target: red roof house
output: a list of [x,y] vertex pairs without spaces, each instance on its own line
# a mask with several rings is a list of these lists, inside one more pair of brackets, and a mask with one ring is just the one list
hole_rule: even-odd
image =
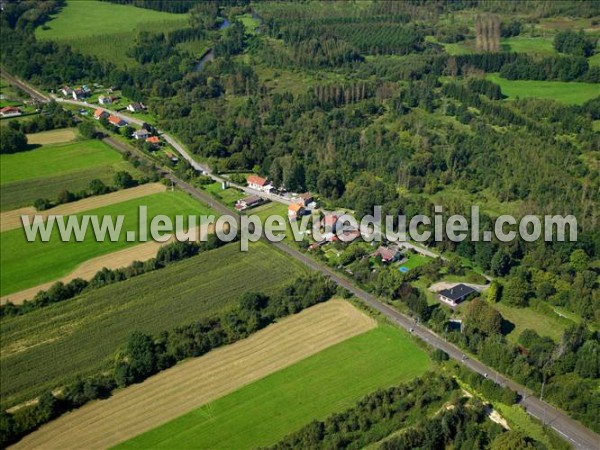
[[1,109],[0,110],[0,116],[5,117],[12,117],[21,115],[22,113],[20,109],[16,107],[11,106],[7,106]]
[[145,142],[155,145],[161,144],[160,143],[160,138],[157,136],[153,136],[146,138]]
[[293,203],[289,205],[288,210],[288,216],[290,220],[295,220],[304,213],[304,208],[301,204],[297,203]]
[[250,175],[247,179],[248,186],[253,189],[264,191],[268,190],[271,186],[267,179],[261,177],[256,175]]
[[128,124],[127,123],[122,119],[114,115],[110,115],[108,119],[109,123],[117,127],[122,127]]
[[97,108],[94,112],[94,117],[99,120],[101,118],[105,117],[109,117],[109,113],[103,109],[101,108]]

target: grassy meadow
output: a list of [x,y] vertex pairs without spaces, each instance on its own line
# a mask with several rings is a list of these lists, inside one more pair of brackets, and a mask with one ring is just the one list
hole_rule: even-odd
[[283,437],[314,420],[320,420],[335,412],[340,412],[350,407],[363,396],[379,388],[383,388],[398,384],[423,374],[429,369],[430,363],[427,354],[416,345],[406,333],[392,326],[385,325],[340,343],[302,361],[279,371],[118,446],[119,449],[156,448],[186,448],[193,442],[194,447],[220,449],[255,448],[273,444]]
[[208,192],[227,206],[231,207],[235,206],[237,201],[246,195],[241,191],[236,188],[230,187],[224,190],[223,190],[220,182],[216,182],[202,187],[203,189]]
[[[85,140],[65,144],[45,145],[30,151],[0,155],[0,210],[5,211],[25,206],[32,206],[36,199],[43,198],[54,200],[63,189],[75,192],[86,189],[92,179],[97,178],[109,185],[113,185],[115,172],[128,170],[135,178],[141,174],[121,157],[119,153],[100,141],[92,140]],[[57,133],[50,134],[38,133],[28,136],[40,141],[58,137]],[[55,130],[64,134],[64,130]]]
[[44,26],[36,29],[36,37],[40,40],[52,40],[68,44],[85,54],[95,55],[100,59],[108,60],[118,65],[135,64],[135,60],[127,56],[127,50],[133,47],[135,37],[139,31],[157,29],[164,31],[172,29],[182,28],[188,25],[187,14],[174,14],[126,5],[121,5],[93,0],[82,1],[70,0],[63,9]]
[[549,81],[519,80],[507,80],[502,78],[497,75],[488,75],[487,79],[501,86],[502,92],[510,98],[519,97],[521,98],[530,97],[550,99],[567,104],[576,104],[580,105],[593,98],[600,95],[600,84],[573,82]]
[[18,317],[2,319],[0,330],[1,353],[0,360],[0,391],[3,408],[33,398],[45,389],[58,387],[79,375],[95,373],[104,366],[120,345],[124,344],[132,331],[140,331],[154,334],[213,315],[230,307],[248,290],[269,293],[289,282],[306,269],[265,243],[258,242],[252,246],[249,252],[240,252],[236,243],[223,247],[171,265],[166,268],[98,289],[72,299]]
[[148,213],[147,224],[156,215],[163,214],[172,218],[178,214],[210,214],[209,209],[201,205],[186,194],[176,191],[155,194],[80,213],[77,217],[84,215],[94,215],[115,217],[119,215],[125,216],[119,241],[109,243],[108,238],[103,242],[98,242],[94,239],[93,230],[90,224],[83,242],[76,242],[73,236],[70,242],[62,242],[56,224],[54,227],[49,242],[42,242],[39,238],[34,242],[28,242],[21,228],[0,233],[0,243],[3,249],[0,260],[2,266],[0,294],[5,295],[57,279],[69,273],[82,263],[92,258],[135,245],[139,241],[127,242],[125,233],[130,230],[137,232],[139,219],[138,208],[146,205]]
[[121,161],[123,159],[118,152],[112,149],[102,142],[97,140],[91,140],[61,145],[42,147],[34,150],[11,154],[4,154],[0,156],[0,185],[50,176],[55,176],[79,170],[111,164]]
[[552,55],[556,53],[554,47],[552,38],[534,37],[529,37],[522,35],[519,36],[501,39],[502,50],[519,53],[527,53],[545,55]]
[[63,128],[61,129],[57,129],[35,133],[27,134],[27,140],[29,145],[44,145],[61,144],[75,140],[79,135],[76,128]]

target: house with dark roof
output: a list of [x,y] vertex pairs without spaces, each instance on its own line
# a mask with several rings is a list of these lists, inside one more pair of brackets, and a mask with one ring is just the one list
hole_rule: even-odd
[[236,210],[240,211],[245,210],[249,208],[255,207],[265,202],[264,199],[257,195],[252,195],[239,200],[238,200],[235,206]]
[[133,102],[135,103],[132,103],[127,106],[127,110],[131,111],[132,112],[140,112],[146,109],[145,105],[141,103],[137,102]]
[[461,283],[449,288],[439,291],[439,297],[441,301],[453,307],[457,306],[459,304],[478,291],[471,287]]
[[135,131],[134,131],[132,135],[136,140],[145,140],[150,137],[151,133],[144,129],[140,129]]

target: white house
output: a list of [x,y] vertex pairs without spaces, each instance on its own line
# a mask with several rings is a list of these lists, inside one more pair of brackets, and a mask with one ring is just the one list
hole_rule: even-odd
[[272,188],[271,184],[266,179],[256,175],[250,175],[247,179],[248,187],[257,190],[264,192],[269,192]]
[[146,109],[146,107],[141,103],[132,103],[127,106],[127,110],[131,111],[132,112],[140,112]]
[[136,140],[144,140],[150,137],[150,133],[147,130],[143,129],[138,129],[140,130],[136,130],[132,135]]
[[468,298],[472,295],[478,291],[468,286],[461,283],[454,286],[440,291],[439,293],[439,297],[441,301],[453,307],[454,307]]
[[16,107],[8,106],[5,107],[1,109],[0,110],[0,116],[6,118],[10,117],[14,117],[22,115],[22,113],[20,109]]
[[106,96],[102,95],[98,97],[98,102],[103,105],[109,105],[113,103],[113,98],[110,96]]

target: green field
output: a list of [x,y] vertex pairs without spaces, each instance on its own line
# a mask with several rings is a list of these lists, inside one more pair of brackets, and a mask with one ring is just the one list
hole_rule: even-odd
[[521,36],[502,39],[501,44],[503,50],[520,53],[528,53],[546,55],[550,55],[555,54],[552,38],[528,37],[521,35]]
[[411,269],[422,266],[430,262],[431,258],[418,254],[412,254],[408,255],[408,260],[400,265],[400,267],[405,267],[409,269]]
[[178,214],[209,214],[210,212],[206,207],[202,206],[186,194],[178,191],[160,193],[119,203],[79,214],[76,216],[89,215],[110,216],[125,215],[119,241],[109,243],[108,238],[103,242],[97,242],[94,238],[93,231],[90,225],[83,242],[76,242],[73,236],[70,242],[61,242],[56,224],[49,242],[42,242],[38,239],[34,242],[28,242],[22,229],[17,229],[0,233],[0,243],[3,249],[0,259],[2,270],[0,277],[1,284],[0,293],[5,295],[57,279],[69,273],[82,263],[92,258],[126,248],[139,243],[126,241],[126,230],[138,231],[138,206],[146,206],[148,213],[148,224],[155,215],[162,214],[172,217]]
[[94,55],[103,60],[107,60],[117,64],[136,63],[132,58],[126,57],[127,50],[134,45],[134,38],[140,30],[159,30],[163,32],[174,29],[188,26],[187,14],[172,14],[126,5],[121,5],[93,0],[81,1],[70,0],[62,11],[44,26],[36,29],[36,37],[40,40],[53,40],[71,45],[82,53]]
[[124,449],[151,448],[187,448],[192,443],[194,448],[229,449],[254,448],[273,444],[286,435],[315,420],[321,420],[335,412],[340,412],[350,407],[363,396],[377,389],[392,386],[421,375],[429,369],[430,363],[426,353],[416,346],[407,334],[394,327],[385,325],[338,344],[289,367],[268,376],[168,423],[117,446]]
[[600,95],[600,84],[572,82],[550,81],[516,80],[507,80],[502,78],[497,75],[488,75],[487,79],[501,86],[502,92],[509,97],[521,97],[519,98],[531,97],[547,99],[552,99],[565,104],[582,104],[591,99]]
[[68,190],[76,192],[86,189],[92,179],[96,178],[100,179],[108,185],[113,185],[115,172],[126,170],[135,177],[139,177],[141,173],[123,159],[119,153],[100,141],[90,140],[64,144],[43,146],[34,150],[13,154],[6,154],[0,155],[0,209],[4,211],[24,206],[31,206],[36,199],[43,198],[54,200],[62,190]]
[[231,187],[223,190],[220,182],[216,182],[202,187],[208,192],[223,203],[230,207],[233,207],[239,199],[243,198],[245,195],[242,191]]
[[11,154],[4,154],[0,156],[0,185],[50,176],[56,176],[88,168],[111,164],[121,161],[121,155],[101,141],[91,140],[62,145],[50,146],[43,146],[35,150]]
[[571,322],[566,319],[562,319],[557,315],[553,316],[539,312],[530,308],[518,308],[505,305],[501,303],[497,303],[492,306],[499,311],[504,318],[514,324],[515,328],[506,336],[511,342],[516,342],[520,334],[526,329],[531,329],[537,331],[539,335],[550,337],[556,342],[560,342],[564,331]]
[[0,186],[0,211],[6,211],[26,206],[32,206],[36,199],[43,198],[47,198],[52,201],[57,198],[60,192],[66,189],[72,192],[77,192],[82,191],[88,188],[91,180],[96,178],[101,180],[107,185],[113,185],[115,174],[119,171],[127,171],[137,178],[141,174],[126,161],[120,161],[110,165],[103,165],[98,167],[80,170],[56,176],[52,176],[31,180],[27,180],[6,184]]
[[153,334],[212,315],[230,307],[247,290],[269,293],[292,280],[306,269],[267,244],[258,242],[252,246],[249,252],[241,252],[235,243],[171,265],[166,268],[99,289],[78,297],[14,318],[3,319],[1,323],[0,390],[3,408],[34,397],[44,389],[57,387],[79,375],[96,373],[126,340],[128,335],[135,330]]

